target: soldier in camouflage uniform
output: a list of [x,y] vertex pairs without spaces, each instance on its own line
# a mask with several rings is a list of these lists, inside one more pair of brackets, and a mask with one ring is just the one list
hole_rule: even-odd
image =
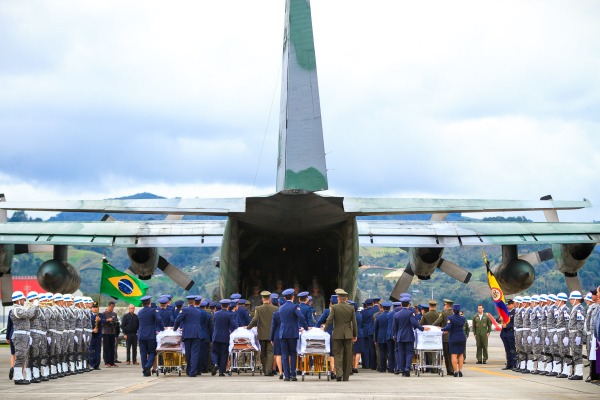
[[557,308],[555,312],[556,326],[556,332],[553,338],[555,343],[558,345],[558,356],[560,364],[557,368],[558,378],[567,378],[570,374],[570,365],[567,358],[569,356],[568,337],[567,327],[570,316],[570,311],[565,302],[568,300],[567,294],[562,292],[557,295]]
[[89,349],[90,345],[93,326],[91,323],[92,314],[91,309],[93,302],[92,298],[86,297],[85,299],[83,327],[84,331],[84,343],[85,343],[83,351],[83,367],[85,372],[89,372],[93,370],[90,367],[88,363],[89,359]]
[[523,348],[524,350],[523,357],[520,368],[522,373],[530,373],[533,365],[531,358],[532,347],[531,345],[532,341],[531,332],[531,306],[530,308],[531,298],[528,296],[524,296],[522,300],[522,319],[523,341]]
[[583,299],[582,294],[578,291],[572,291],[569,297],[572,308],[568,325],[568,331],[570,352],[573,368],[574,369],[573,374],[568,377],[569,380],[583,380],[583,363],[582,350],[584,339],[584,333],[585,311],[583,305]]
[[66,353],[65,344],[65,329],[66,324],[65,319],[65,315],[63,309],[63,297],[61,293],[54,293],[54,304],[53,309],[55,316],[57,337],[56,335],[55,355],[57,371],[57,377],[61,378],[65,376],[67,371],[64,355]]
[[[46,325],[43,312],[39,306],[30,322],[30,331],[31,345],[29,348],[28,369],[32,371],[32,376],[31,383],[38,383],[42,382],[40,371],[42,357],[46,356]],[[40,296],[36,291],[30,291],[27,296],[27,300],[32,303],[35,299],[39,301]]]
[[549,354],[545,341],[547,337],[547,303],[548,297],[546,294],[542,294],[539,296],[540,300],[539,304],[541,317],[539,323],[539,332],[541,351],[541,355],[538,361],[537,371],[541,376],[546,374],[545,368],[548,361],[547,353]]
[[84,335],[84,311],[82,307],[83,305],[83,298],[79,297],[75,297],[74,304],[75,307],[74,310],[76,318],[75,331],[76,345],[75,370],[78,374],[83,372],[83,367],[82,363],[83,359],[83,350],[85,346],[83,335]]
[[37,299],[31,303],[27,303],[24,294],[19,291],[15,291],[12,296],[12,300],[14,304],[11,316],[14,328],[12,339],[15,348],[14,381],[15,385],[29,384],[31,379],[31,372],[27,371],[26,376],[23,375],[23,370],[27,363],[28,351],[30,344],[30,321],[35,315],[38,309],[39,303]]
[[[527,369],[533,374],[539,374],[538,363],[540,363],[542,354],[542,349],[540,325],[541,315],[541,309],[539,305],[539,295],[535,295],[531,297],[530,328],[530,335],[528,339],[532,355],[530,361],[529,359]],[[531,341],[529,342],[530,337]]]
[[556,295],[552,294],[548,294],[548,304],[546,307],[547,320],[546,321],[546,340],[545,338],[546,351],[548,355],[546,361],[546,367],[545,371],[547,376],[555,376],[558,374],[552,371],[556,368],[557,363],[555,360],[555,355],[558,354],[558,346],[554,343],[553,338],[556,332],[556,322],[555,315],[556,307],[555,303],[557,299]]
[[515,304],[516,304],[515,309],[514,320],[513,320],[515,336],[516,363],[516,367],[512,370],[516,372],[521,372],[521,363],[523,360],[523,355],[524,351],[523,344],[522,316],[522,296],[516,296],[514,300]]
[[54,334],[51,330],[55,330],[55,324],[51,308],[53,295],[52,293],[46,293],[42,295],[44,300],[40,302],[42,312],[44,316],[46,331],[45,359],[42,360],[42,380],[47,380],[52,379],[51,373],[52,355],[52,339]]
[[64,361],[65,359],[67,375],[71,375],[75,374],[75,354],[74,350],[75,342],[75,328],[76,320],[73,308],[72,309],[73,302],[73,298],[71,294],[63,294],[64,304],[63,310],[65,317],[65,330],[66,334],[63,338],[63,341],[66,336],[65,354]]

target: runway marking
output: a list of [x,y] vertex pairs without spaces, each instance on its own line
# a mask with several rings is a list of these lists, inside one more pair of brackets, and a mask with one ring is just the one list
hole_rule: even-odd
[[469,370],[471,370],[487,374],[498,376],[506,377],[515,379],[519,379],[519,377],[517,376],[511,375],[504,373],[476,367],[468,367]]
[[146,382],[145,382],[135,385],[130,386],[117,390],[118,393],[131,393],[140,389],[142,389],[156,384],[160,381],[158,379],[154,379],[154,380]]

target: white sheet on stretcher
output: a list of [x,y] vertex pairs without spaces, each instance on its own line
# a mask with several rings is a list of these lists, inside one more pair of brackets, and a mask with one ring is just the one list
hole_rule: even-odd
[[243,341],[247,340],[252,346],[256,351],[260,351],[260,346],[259,342],[257,338],[257,329],[256,327],[249,330],[241,327],[235,330],[230,334],[229,351],[231,353],[233,349],[234,345],[234,341]]
[[297,350],[299,354],[311,353],[309,354],[320,353],[324,354],[330,352],[330,335],[326,332],[318,328],[314,328],[307,331],[303,331],[300,336],[300,340],[298,341]]
[[425,331],[415,330],[416,334],[416,342],[415,349],[420,350],[442,350],[443,348],[442,338],[443,334],[439,327],[427,325],[430,329],[429,331]]
[[184,345],[181,333],[177,331],[173,331],[173,329],[169,327],[164,330],[156,335],[157,345],[157,351],[180,351],[185,354]]

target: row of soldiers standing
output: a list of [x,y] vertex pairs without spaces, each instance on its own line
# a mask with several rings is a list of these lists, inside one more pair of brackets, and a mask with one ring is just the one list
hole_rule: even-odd
[[70,375],[90,371],[88,364],[88,349],[94,327],[92,323],[93,315],[91,311],[92,299],[88,297],[74,297],[70,294],[29,292],[26,297],[21,291],[17,291],[12,294],[13,308],[10,313],[10,317],[12,324],[12,332],[9,336],[15,352],[15,362],[12,371],[14,383],[18,385],[36,383],[64,377]]
[[[572,291],[568,297],[566,293],[528,296],[517,296],[514,300],[516,307],[514,313],[514,331],[516,350],[516,358],[512,363],[509,358],[507,366],[512,366],[514,372],[529,373],[574,380],[583,380],[583,345],[587,339],[588,354],[591,347],[591,335],[585,328],[586,322],[590,330],[590,322],[597,311],[597,305],[591,305],[586,312],[583,306],[582,294],[578,291]],[[571,310],[567,305],[568,301],[572,306]]]

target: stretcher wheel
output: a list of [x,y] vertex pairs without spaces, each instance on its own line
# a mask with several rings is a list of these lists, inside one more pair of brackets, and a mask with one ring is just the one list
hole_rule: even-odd
[[416,373],[417,377],[420,377],[420,370],[417,370]]
[[179,377],[180,375],[181,377],[181,373],[182,373],[180,369],[178,372]]
[[301,380],[304,381],[305,380],[305,376],[303,375],[302,374]]
[[321,373],[318,373],[318,378],[321,379]]
[[331,375],[327,374],[327,381],[330,381],[330,376]]
[[256,371],[252,370],[252,376],[255,376],[255,372]]

